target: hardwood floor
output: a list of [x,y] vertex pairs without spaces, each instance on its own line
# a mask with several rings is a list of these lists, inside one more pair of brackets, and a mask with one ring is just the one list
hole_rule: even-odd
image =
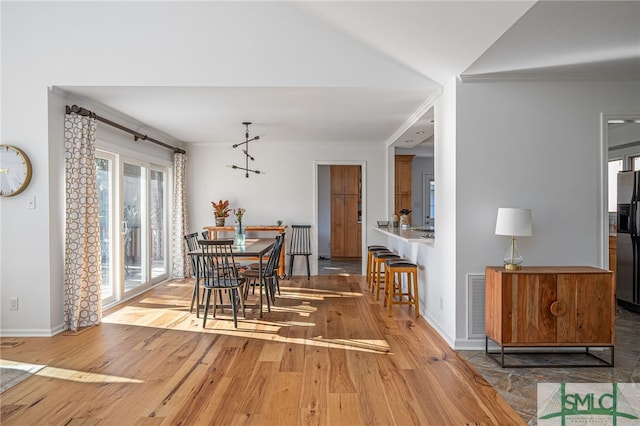
[[234,330],[230,312],[218,313],[216,320],[208,319],[206,329],[202,329],[202,320],[189,313],[192,280],[170,282],[104,314],[103,324],[74,335],[63,334],[50,338],[3,338],[2,359],[47,366],[1,395],[1,424],[6,425],[58,424],[63,425],[186,425],[214,424],[293,425],[456,425],[483,424],[516,425],[526,423],[487,382],[424,321],[409,315],[406,307],[397,307],[392,319],[368,293],[362,276],[313,276],[281,281],[281,293],[271,311],[260,320],[255,312],[247,311],[247,319],[239,319],[239,328]]

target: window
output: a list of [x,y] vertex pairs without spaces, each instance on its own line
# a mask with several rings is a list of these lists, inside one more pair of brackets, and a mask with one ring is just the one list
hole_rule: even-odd
[[630,157],[631,170],[636,171],[640,170],[640,155],[638,155]]

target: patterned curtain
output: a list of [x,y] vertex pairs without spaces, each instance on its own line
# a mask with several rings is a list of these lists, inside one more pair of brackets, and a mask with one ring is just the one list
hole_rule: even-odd
[[191,267],[185,247],[184,235],[188,234],[188,218],[186,206],[185,184],[186,156],[181,153],[174,153],[174,203],[172,211],[172,260],[172,278],[177,279],[181,279],[191,275]]
[[102,315],[101,286],[101,250],[97,179],[95,153],[96,118],[71,113],[65,115],[65,128],[64,132],[65,146],[66,223],[65,246],[65,276],[64,321],[65,330],[77,331],[79,327],[86,327],[100,324]]

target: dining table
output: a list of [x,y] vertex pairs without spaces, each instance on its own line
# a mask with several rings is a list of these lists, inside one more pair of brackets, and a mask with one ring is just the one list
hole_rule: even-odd
[[[232,249],[234,259],[251,258],[257,258],[259,267],[259,276],[262,277],[264,258],[271,250],[275,243],[275,238],[246,238],[244,245],[238,245],[234,242]],[[196,267],[194,285],[190,311],[193,311],[194,301],[196,303],[197,317],[199,317],[200,303],[199,297],[200,287],[200,267]],[[260,278],[259,293],[259,315],[261,319],[263,315],[263,293],[262,288],[264,283],[263,278]],[[189,256],[203,257],[203,253],[202,248],[188,251]],[[195,265],[203,265],[205,262],[196,261]]]

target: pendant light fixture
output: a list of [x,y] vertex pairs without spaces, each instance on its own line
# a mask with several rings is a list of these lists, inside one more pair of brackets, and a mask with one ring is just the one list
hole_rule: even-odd
[[244,149],[241,149],[245,155],[245,167],[235,166],[237,165],[232,165],[233,169],[245,170],[245,177],[248,178],[249,176],[249,172],[260,174],[260,170],[250,169],[248,165],[250,160],[255,161],[254,157],[249,154],[249,142],[257,140],[261,137],[257,136],[249,139],[249,125],[253,124],[250,122],[244,122],[241,124],[245,125],[245,141],[231,146],[234,148],[240,147],[244,145]]

